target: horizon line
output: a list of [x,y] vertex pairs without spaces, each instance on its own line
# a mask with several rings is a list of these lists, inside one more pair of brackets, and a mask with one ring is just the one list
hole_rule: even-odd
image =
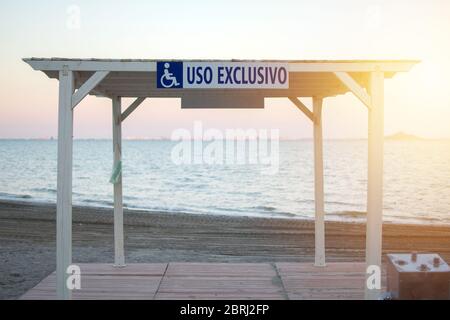
[[[124,137],[121,141],[171,141],[175,142],[182,141],[205,141],[236,140],[251,140],[249,139],[212,139],[208,140],[204,139],[197,139],[193,138],[187,139],[181,139],[173,140],[170,138],[165,137],[157,138],[150,138],[144,137],[140,138]],[[23,137],[10,137],[6,138],[0,137],[0,141],[13,140],[24,140],[47,141],[56,141],[59,139],[53,137],[47,138]],[[400,141],[410,141],[433,140],[450,140],[450,137],[446,137],[428,138],[418,137],[415,139],[398,139],[392,138],[388,135],[384,136],[385,140]],[[368,140],[368,137],[344,137],[342,138],[323,138],[323,140]],[[311,140],[315,139],[312,137],[300,137],[298,138],[279,138],[280,141],[288,141]],[[108,141],[112,141],[112,138],[73,138],[74,141],[79,141],[96,140],[101,141],[103,140]],[[260,140],[258,139],[251,139],[254,140]],[[268,138],[267,140],[273,140]]]

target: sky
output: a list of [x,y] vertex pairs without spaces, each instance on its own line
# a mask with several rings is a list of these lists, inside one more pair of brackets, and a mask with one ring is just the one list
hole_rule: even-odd
[[[7,1],[0,3],[0,138],[47,138],[57,136],[57,115],[58,83],[33,70],[20,59],[28,57],[187,59],[414,59],[422,61],[409,72],[400,74],[385,82],[385,134],[391,134],[401,131],[429,138],[450,138],[450,0],[417,0],[363,1],[359,0],[271,1],[131,1]],[[123,124],[123,138],[153,138],[170,137],[174,129],[181,128],[192,129],[194,121],[202,119],[204,128],[234,128],[279,129],[281,138],[311,138],[312,127],[308,119],[286,99],[269,99],[264,110],[180,110],[180,100],[166,99],[147,99]],[[325,100],[323,112],[324,138],[367,138],[367,110],[353,95],[347,94]],[[88,97],[75,109],[74,138],[111,138],[111,101],[105,98]],[[132,101],[125,99],[124,106]]]

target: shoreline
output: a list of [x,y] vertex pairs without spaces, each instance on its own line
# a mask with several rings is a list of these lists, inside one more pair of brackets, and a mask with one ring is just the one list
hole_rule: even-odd
[[[265,218],[241,216],[230,216],[157,212],[124,209],[125,249],[126,261],[133,262],[314,262],[314,221],[296,218]],[[0,200],[0,258],[3,262],[0,267],[0,299],[12,299],[16,298],[35,285],[43,278],[55,270],[55,226],[56,206],[52,204]],[[73,262],[101,262],[112,263],[114,258],[113,237],[113,216],[111,208],[73,206]],[[450,263],[450,226],[383,223],[383,253],[416,251],[439,253],[446,261]],[[326,221],[326,247],[327,261],[364,261],[365,253],[365,223]]]
[[[247,215],[241,213],[233,214],[216,213],[191,212],[187,211],[154,210],[143,207],[128,207],[124,205],[123,210],[132,213],[159,214],[165,214],[170,215],[177,214],[181,215],[208,216],[228,218],[272,219],[291,220],[314,221],[314,216],[310,217],[297,215],[290,213],[278,213],[274,214],[269,212],[265,213],[254,213]],[[325,212],[325,221],[328,222],[364,224],[366,212],[362,211],[347,210],[336,212]],[[56,201],[35,198],[30,195],[11,195],[11,197],[1,197],[7,193],[0,193],[0,204],[5,203],[9,203],[38,206],[56,206]],[[383,224],[407,225],[420,226],[445,226],[450,227],[450,222],[442,221],[436,218],[431,218],[413,219],[415,218],[397,216],[397,218],[407,220],[406,222],[401,222],[393,220],[384,220]],[[97,209],[101,211],[113,210],[112,199],[110,205],[94,204],[90,200],[88,204],[73,203],[73,208],[77,208],[80,210],[87,209],[85,210]]]

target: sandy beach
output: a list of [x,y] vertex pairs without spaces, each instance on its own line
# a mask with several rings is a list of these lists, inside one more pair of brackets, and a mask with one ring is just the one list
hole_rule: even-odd
[[[125,238],[126,261],[132,262],[312,262],[314,258],[314,225],[312,221],[293,219],[273,219],[203,215],[173,214],[125,210]],[[55,270],[55,205],[4,201],[0,201],[0,294],[0,299],[15,299],[35,285],[43,278]],[[84,207],[73,207],[73,262],[113,262],[113,242],[112,209]],[[450,226],[427,226],[391,224],[385,223],[383,230],[383,253],[408,251],[437,252],[450,263]],[[365,225],[356,223],[326,222],[327,261],[364,261],[365,247]]]

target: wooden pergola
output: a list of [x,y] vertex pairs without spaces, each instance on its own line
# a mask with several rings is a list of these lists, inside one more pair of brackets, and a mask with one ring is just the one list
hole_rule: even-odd
[[[321,120],[323,99],[351,92],[367,107],[369,120],[368,147],[367,213],[366,250],[366,266],[381,266],[382,252],[383,175],[384,103],[384,78],[392,78],[397,72],[406,72],[419,61],[384,61],[339,60],[329,61],[307,60],[272,61],[238,60],[200,60],[200,62],[225,63],[283,63],[288,66],[289,88],[275,89],[260,88],[252,89],[158,89],[156,83],[157,60],[124,60],[102,59],[29,58],[23,60],[34,69],[42,71],[50,78],[59,80],[58,155],[57,192],[57,296],[61,299],[71,299],[71,291],[66,287],[67,269],[72,264],[72,189],[73,113],[76,106],[89,94],[101,97],[106,97],[112,99],[114,165],[121,163],[122,149],[121,123],[147,98],[176,98],[187,99],[194,97],[214,102],[220,105],[223,100],[232,97],[243,100],[254,97],[268,98],[275,97],[286,97],[312,121],[314,129],[315,226],[315,267],[325,266],[324,189],[323,185],[322,124]],[[122,189],[121,170],[114,186],[114,231],[115,267],[125,267],[124,247]],[[366,299],[376,299],[379,294],[379,289],[369,289],[366,285],[365,294]],[[121,99],[126,97],[137,98],[123,112]],[[298,98],[311,97],[313,101],[313,110],[308,109]],[[193,60],[182,60],[187,63]]]

